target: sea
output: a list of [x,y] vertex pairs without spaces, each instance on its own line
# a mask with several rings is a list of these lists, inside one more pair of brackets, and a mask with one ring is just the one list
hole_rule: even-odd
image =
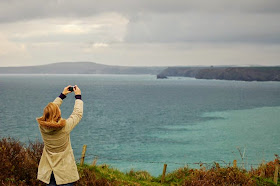
[[[71,133],[71,141],[76,161],[80,162],[83,145],[87,145],[85,162],[91,164],[95,158],[98,165],[105,164],[124,172],[144,170],[155,176],[162,174],[163,165],[167,163],[167,172],[171,172],[181,167],[187,166],[194,169],[200,166],[212,167],[215,161],[223,166],[232,165],[233,160],[237,160],[239,166],[249,169],[257,166],[264,161],[273,161],[276,154],[280,155],[280,82],[254,82],[215,80],[204,80],[182,77],[171,77],[167,79],[158,79],[153,75],[59,75],[37,74],[35,75],[0,75],[0,137],[12,137],[27,144],[31,141],[42,140],[35,117],[40,117],[45,106],[59,96],[65,86],[70,85],[78,85],[82,92],[82,98],[84,102],[84,114],[82,120]],[[63,118],[68,118],[72,112],[75,100],[73,92],[64,99],[61,109]]]

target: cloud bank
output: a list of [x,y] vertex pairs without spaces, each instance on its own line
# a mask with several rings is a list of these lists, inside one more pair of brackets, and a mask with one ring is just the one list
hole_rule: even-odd
[[23,1],[17,0],[6,1],[2,0],[0,4],[0,66],[16,66],[37,65],[63,61],[92,61],[112,65],[146,66],[207,65],[279,65],[280,51],[280,0],[249,0],[245,1],[239,0],[234,1],[214,0],[210,1],[194,0],[183,1],[179,0],[143,1],[111,0],[98,1],[86,0],[77,1],[71,0],[27,0]]

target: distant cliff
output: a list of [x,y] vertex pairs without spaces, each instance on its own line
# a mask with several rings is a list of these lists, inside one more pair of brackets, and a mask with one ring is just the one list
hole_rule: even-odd
[[191,77],[195,77],[198,72],[203,69],[208,68],[206,67],[168,67],[158,74],[158,78],[163,77],[174,76]]
[[0,67],[0,74],[151,74],[155,75],[159,73],[166,67],[140,67],[118,66],[114,66],[106,65],[90,62],[63,62],[59,63],[55,63],[46,65],[33,66],[11,67]]
[[280,67],[169,67],[161,72],[160,74],[159,72],[160,77],[169,76],[175,76],[194,77],[197,79],[210,79],[229,80],[252,81],[280,81]]

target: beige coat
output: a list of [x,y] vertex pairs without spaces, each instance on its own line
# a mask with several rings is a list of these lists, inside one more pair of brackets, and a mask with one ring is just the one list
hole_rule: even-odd
[[[78,124],[82,117],[83,113],[83,101],[76,98],[73,112],[67,120],[61,119],[60,120],[57,125],[43,121],[37,120],[39,124],[39,128],[44,142],[44,146],[38,169],[38,174],[36,178],[48,184],[50,182],[51,172],[53,171],[54,177],[55,175],[56,184],[64,184],[74,182],[79,180],[79,176],[73,152],[71,145],[70,137],[70,133],[74,127]],[[63,102],[61,98],[58,97],[52,102],[60,106]]]

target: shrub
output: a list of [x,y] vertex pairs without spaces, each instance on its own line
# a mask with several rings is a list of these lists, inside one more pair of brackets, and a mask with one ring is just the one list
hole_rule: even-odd
[[103,178],[99,178],[99,180],[96,175],[92,169],[90,167],[84,166],[79,168],[79,173],[80,179],[77,181],[76,185],[89,185],[94,186],[117,185],[115,182],[115,184],[111,183],[107,180]]
[[[255,176],[256,180],[261,184],[258,185],[263,185],[263,182],[266,182],[268,186],[270,182],[270,185],[272,185],[274,184],[273,181],[275,170],[275,166],[278,165],[278,167],[280,162],[279,160],[279,156],[277,155],[275,155],[276,157],[274,161],[267,162],[265,165],[264,163],[257,168],[255,169],[251,168],[250,174],[254,176]],[[279,182],[280,181],[278,177],[278,184]]]
[[152,176],[146,171],[135,171],[132,169],[126,174],[129,176],[136,178],[138,180],[147,180],[151,181],[152,180]]
[[225,167],[221,168],[216,162],[216,165],[212,167],[212,168],[208,170],[202,169],[190,169],[189,171],[190,175],[186,178],[184,185],[255,185],[255,181],[252,175],[248,174],[246,170],[242,170],[237,168],[229,167]]
[[[242,169],[230,167],[220,167],[217,162],[213,166],[205,168],[202,164],[200,169],[191,169],[187,167],[180,168],[166,175],[165,180],[165,184],[172,185],[274,185],[273,178],[276,164],[279,164],[279,157],[276,155],[276,159],[249,171]],[[11,138],[2,138],[0,141],[0,185],[46,185],[37,179],[37,174],[38,166],[44,146],[40,141],[30,142],[27,146],[19,141]],[[78,165],[78,170],[80,178],[76,185],[91,185],[95,186],[102,185],[160,185],[161,176],[155,178],[145,171],[136,171],[132,170],[127,173],[123,173],[105,164],[104,165],[94,166],[83,165],[83,166]]]
[[1,183],[9,185],[13,183],[24,185],[39,185],[40,183],[37,179],[36,181],[38,164],[42,153],[43,148],[43,144],[37,141],[33,143],[31,141],[28,146],[29,147],[25,147],[22,143],[17,140],[10,138],[2,138],[0,141],[0,179]]

